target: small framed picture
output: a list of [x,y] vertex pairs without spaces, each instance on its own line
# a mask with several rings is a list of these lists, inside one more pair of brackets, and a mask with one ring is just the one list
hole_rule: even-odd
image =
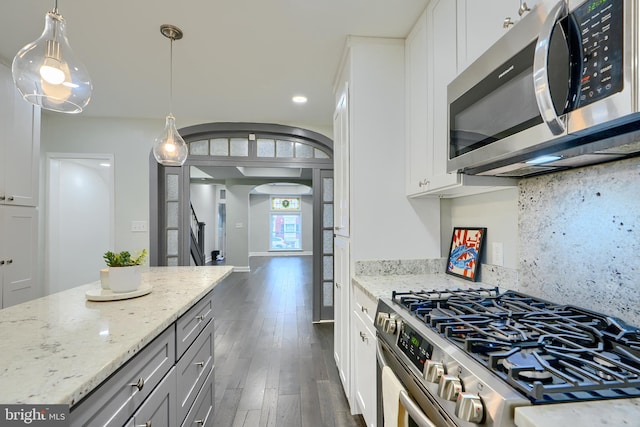
[[454,227],[451,242],[449,256],[446,269],[446,273],[474,282],[478,280],[478,276],[481,258],[486,237],[487,228],[473,227]]

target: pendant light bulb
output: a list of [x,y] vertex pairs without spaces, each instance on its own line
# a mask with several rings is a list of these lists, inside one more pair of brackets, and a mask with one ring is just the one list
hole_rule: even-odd
[[187,146],[183,138],[179,134],[175,125],[175,117],[170,113],[166,118],[165,127],[161,135],[154,140],[153,154],[157,162],[165,166],[182,166],[186,160],[188,153]]
[[[153,154],[157,162],[165,166],[182,166],[186,160],[188,153],[188,148],[184,140],[178,132],[175,123],[175,118],[170,112],[166,119],[165,127],[161,135],[155,139],[153,149]],[[160,26],[161,33],[171,40],[170,61],[170,99],[172,102],[173,82],[172,71],[173,61],[172,56],[173,41],[177,40],[182,38],[183,34],[179,28],[168,24]]]
[[88,72],[82,63],[76,56],[70,46],[66,34],[66,24],[64,18],[59,14],[56,6],[53,11],[48,12],[45,17],[45,27],[43,33],[38,39],[22,48],[16,55],[12,64],[12,75],[17,88],[25,100],[44,109],[60,112],[73,114],[82,112],[90,100],[93,88]]

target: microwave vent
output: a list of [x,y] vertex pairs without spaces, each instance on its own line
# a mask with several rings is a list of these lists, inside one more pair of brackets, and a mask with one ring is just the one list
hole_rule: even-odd
[[640,141],[636,141],[621,145],[606,149],[595,151],[595,153],[604,154],[613,154],[628,155],[640,152]]

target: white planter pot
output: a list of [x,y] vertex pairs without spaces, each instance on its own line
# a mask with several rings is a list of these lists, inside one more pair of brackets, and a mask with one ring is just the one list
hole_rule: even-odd
[[110,267],[108,276],[109,286],[112,291],[117,293],[130,292],[137,290],[141,283],[141,272],[139,266],[131,266],[129,267]]

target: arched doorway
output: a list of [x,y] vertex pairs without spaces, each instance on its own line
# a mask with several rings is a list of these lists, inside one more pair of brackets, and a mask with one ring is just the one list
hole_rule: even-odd
[[[290,173],[279,178],[276,173],[271,180],[309,185],[313,194],[313,275],[314,299],[313,321],[333,320],[333,152],[332,141],[324,135],[306,129],[274,124],[227,122],[203,124],[184,128],[179,130],[189,147],[189,155],[183,167],[165,167],[158,164],[150,154],[150,265],[191,265],[191,238],[190,167],[209,168],[237,168],[243,176],[234,178],[234,185],[251,187],[264,183],[264,177],[258,178],[261,170],[290,172],[295,169],[302,171],[297,178]],[[246,235],[236,232],[244,227],[244,222],[227,218],[227,234],[234,233],[234,242],[242,242]],[[248,250],[245,259],[239,257],[243,249],[237,248],[233,259],[227,259],[227,263],[233,265],[248,266]]]

